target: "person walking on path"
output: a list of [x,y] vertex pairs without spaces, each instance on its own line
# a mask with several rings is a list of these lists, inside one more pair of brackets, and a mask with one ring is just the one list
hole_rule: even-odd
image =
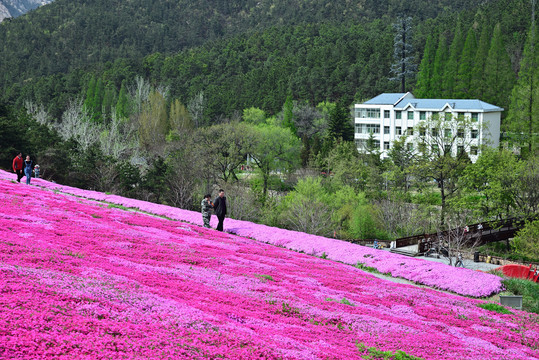
[[23,176],[23,164],[22,153],[20,153],[14,158],[12,168],[13,166],[13,170],[17,175],[17,182],[21,183],[20,182],[20,181]]
[[211,194],[206,194],[203,199],[201,203],[201,208],[204,226],[204,227],[209,228],[210,228],[211,211],[213,209],[213,205],[211,201]]
[[29,185],[31,180],[33,167],[33,163],[31,160],[29,154],[28,156],[27,154],[26,159],[24,162],[24,172],[26,176],[26,184]]
[[224,190],[220,188],[219,193],[219,194],[214,201],[214,211],[219,221],[216,229],[219,231],[223,231],[223,224],[225,216],[227,211],[226,198],[224,195]]

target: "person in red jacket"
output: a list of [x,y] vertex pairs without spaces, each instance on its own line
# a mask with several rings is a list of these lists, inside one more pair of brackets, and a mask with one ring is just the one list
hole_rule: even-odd
[[13,170],[17,175],[17,181],[20,182],[20,181],[23,176],[23,164],[22,153],[20,153],[14,158],[13,163]]

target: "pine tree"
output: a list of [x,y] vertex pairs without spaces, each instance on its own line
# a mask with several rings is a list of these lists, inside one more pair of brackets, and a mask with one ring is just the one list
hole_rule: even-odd
[[440,33],[438,45],[433,66],[433,73],[431,79],[431,85],[428,97],[435,98],[442,97],[443,82],[445,65],[448,51],[447,48],[446,39],[444,35]]
[[472,78],[471,93],[473,98],[483,99],[485,90],[485,65],[489,50],[490,31],[489,27],[484,20],[481,29],[481,33],[479,41],[477,47],[477,51],[474,60],[474,65],[472,71]]
[[434,57],[435,59],[436,49],[434,39],[432,35],[429,35],[427,39],[422,60],[419,68],[418,77],[417,83],[414,92],[416,96],[420,98],[424,98],[429,97],[430,93],[431,83],[433,73]]
[[501,27],[498,23],[494,29],[490,47],[485,66],[485,86],[484,100],[490,103],[507,109],[509,104],[509,95],[515,82],[515,75],[511,67],[510,59],[503,42]]
[[283,106],[283,121],[282,126],[285,128],[289,128],[294,135],[296,135],[297,131],[294,123],[293,114],[293,103],[292,96],[288,95],[285,102]]
[[95,98],[96,86],[96,82],[95,75],[94,77],[93,75],[88,84],[86,92],[86,96],[83,104],[85,109],[91,114],[92,114],[95,108]]
[[94,97],[93,120],[98,123],[103,121],[103,102],[105,95],[105,87],[102,77],[97,80]]
[[354,137],[354,129],[351,120],[350,112],[348,108],[344,105],[342,101],[339,101],[334,108],[330,111],[330,115],[328,127],[328,132],[330,137],[334,139],[341,139],[345,141],[353,141]]
[[121,87],[116,105],[116,116],[121,119],[125,119],[129,117],[129,104],[126,87],[125,83],[125,79],[122,83]]
[[456,26],[453,40],[450,46],[449,53],[449,58],[445,66],[443,81],[443,96],[449,98],[455,97],[454,96],[456,80],[458,76],[459,61],[464,45],[464,40],[460,18],[457,22]]
[[416,72],[416,66],[414,62],[413,49],[411,41],[412,37],[412,18],[410,17],[400,19],[393,26],[396,31],[396,34],[394,38],[394,62],[391,67],[391,72],[394,76],[389,80],[399,81],[401,86],[401,91],[403,94],[406,90],[406,79],[413,78]]
[[474,58],[477,51],[477,45],[474,28],[470,28],[466,37],[466,39],[459,62],[458,73],[455,90],[455,97],[460,98],[469,98],[473,96],[471,92]]
[[511,105],[508,112],[507,123],[506,129],[512,133],[520,144],[527,144],[530,152],[537,146],[537,139],[535,134],[539,133],[539,71],[537,67],[539,63],[539,50],[536,44],[538,37],[535,21],[533,21],[526,42],[518,76],[518,80],[513,89],[511,96]]

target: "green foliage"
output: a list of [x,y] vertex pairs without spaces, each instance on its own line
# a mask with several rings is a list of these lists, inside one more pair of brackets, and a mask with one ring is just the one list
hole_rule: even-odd
[[510,59],[503,40],[501,25],[497,24],[494,29],[490,47],[486,61],[484,70],[485,74],[485,90],[483,100],[492,104],[494,104],[507,110],[509,103],[509,96],[516,80],[516,76],[512,69]]
[[354,131],[352,123],[352,119],[348,107],[340,100],[329,114],[329,118],[328,131],[330,137],[336,140],[341,139],[345,141],[353,141],[353,135]]
[[406,354],[404,351],[398,350],[394,352],[390,351],[382,351],[374,347],[368,347],[363,343],[356,342],[356,346],[359,351],[362,354],[360,355],[362,359],[367,359],[402,360],[421,360],[421,358]]
[[516,254],[534,259],[539,259],[539,220],[537,220],[526,223],[525,227],[518,232],[513,240],[512,245]]
[[515,295],[522,295],[522,306],[524,311],[533,312],[531,313],[539,314],[539,284],[525,279],[510,278],[506,278],[503,282],[504,286],[506,290]]
[[475,54],[477,53],[477,42],[474,28],[469,28],[458,65],[458,73],[454,93],[457,98],[471,98],[475,95],[472,92],[473,71]]
[[509,310],[504,307],[504,306],[494,303],[480,303],[482,304],[477,304],[478,307],[491,311],[493,311],[502,314],[514,314]]
[[527,40],[524,49],[523,57],[520,63],[520,68],[517,82],[512,91],[511,96],[511,104],[508,111],[507,121],[504,125],[510,132],[510,140],[521,146],[529,145],[527,147],[530,153],[538,147],[537,135],[539,132],[539,120],[536,115],[539,113],[539,95],[537,91],[539,87],[539,71],[537,67],[539,63],[539,46],[538,42],[539,38],[535,24],[532,24],[528,34]]

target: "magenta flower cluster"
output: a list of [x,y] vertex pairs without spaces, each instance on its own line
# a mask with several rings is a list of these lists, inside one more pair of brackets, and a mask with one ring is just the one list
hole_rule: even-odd
[[481,301],[418,287],[387,282],[351,266],[291,251],[248,238],[219,232],[187,223],[114,208],[82,198],[68,196],[0,179],[0,354],[0,359],[169,359],[225,358],[230,359],[354,359],[366,354],[361,344],[384,351],[403,351],[410,355],[426,359],[539,359],[539,319],[522,311],[501,314],[478,307]]
[[[353,265],[359,263],[395,277],[399,277],[416,283],[466,296],[481,297],[486,297],[499,292],[503,290],[502,278],[494,275],[461,268],[451,267],[446,264],[408,257],[374,249],[334,239],[267,226],[239,220],[227,219],[225,223],[225,231],[271,244],[317,256],[323,255],[329,259]],[[37,178],[35,183],[43,187],[89,199],[107,202],[186,222],[193,224],[202,225],[202,218],[200,213],[128,198],[51,183]],[[0,178],[13,178],[12,174],[0,172]],[[214,228],[217,224],[217,219],[213,215],[211,223]]]

